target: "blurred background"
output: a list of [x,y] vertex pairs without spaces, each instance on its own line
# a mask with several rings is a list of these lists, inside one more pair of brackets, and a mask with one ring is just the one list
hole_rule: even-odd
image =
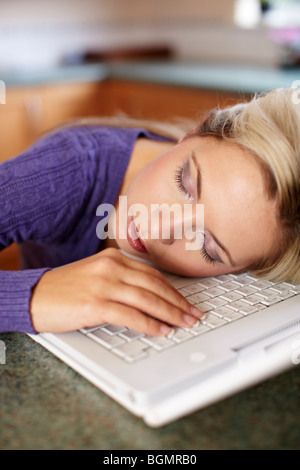
[[90,52],[108,55],[125,48],[139,49],[143,47],[169,48],[174,57],[185,60],[206,61],[216,61],[236,63],[250,63],[268,65],[288,64],[299,61],[299,46],[300,8],[299,1],[281,0],[175,0],[79,0],[0,0],[0,67],[16,70],[36,66],[52,66],[83,61]]
[[24,150],[46,130],[71,119],[85,116],[126,114],[133,117],[169,120],[178,116],[198,119],[202,114],[213,107],[232,104],[243,99],[248,99],[255,93],[282,86],[288,87],[300,79],[300,0],[282,0],[30,0],[0,0],[0,161],[13,157]]

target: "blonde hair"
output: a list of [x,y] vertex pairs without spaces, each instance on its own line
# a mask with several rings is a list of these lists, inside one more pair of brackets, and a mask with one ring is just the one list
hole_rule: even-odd
[[229,108],[213,110],[204,121],[193,130],[189,132],[188,136],[197,135],[203,137],[209,136],[236,144],[250,152],[261,166],[265,178],[267,193],[271,199],[276,199],[278,210],[278,217],[282,232],[280,237],[280,246],[274,249],[274,256],[263,260],[248,268],[254,274],[276,282],[289,281],[296,284],[300,283],[300,105],[296,104],[293,98],[295,90],[289,89],[278,89],[266,94],[256,95],[250,102],[238,104]]
[[171,139],[175,141],[191,136],[212,137],[228,141],[241,147],[251,153],[260,165],[265,176],[266,188],[269,197],[277,201],[279,222],[282,229],[280,236],[280,247],[274,247],[274,255],[266,259],[262,259],[247,269],[257,276],[263,277],[276,282],[289,281],[296,284],[300,283],[300,143],[300,104],[296,105],[293,101],[293,89],[278,89],[266,94],[255,95],[251,101],[226,108],[212,110],[206,118],[195,127],[195,122],[188,120],[179,120],[173,124],[154,121],[133,119],[123,116],[109,118],[101,117],[79,119],[61,127],[68,127],[84,125],[99,125],[116,127],[143,128],[151,132]]
[[100,126],[122,128],[144,129],[151,133],[165,137],[176,142],[185,136],[190,129],[195,126],[195,121],[184,118],[178,118],[173,120],[173,122],[166,122],[147,119],[138,119],[129,117],[122,113],[116,116],[106,116],[101,117],[97,116],[80,118],[61,124],[46,131],[46,135],[54,132],[57,130],[64,128],[70,128],[76,126]]

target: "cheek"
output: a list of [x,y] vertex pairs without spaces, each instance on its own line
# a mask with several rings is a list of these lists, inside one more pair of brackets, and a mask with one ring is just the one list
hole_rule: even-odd
[[148,206],[152,203],[159,203],[164,201],[166,197],[166,187],[169,180],[168,175],[171,172],[166,170],[164,163],[160,159],[156,159],[145,167],[135,178],[129,187],[127,193],[130,203],[140,202]]
[[151,252],[151,262],[160,268],[178,275],[193,277],[205,277],[228,273],[234,271],[234,268],[217,263],[213,265],[208,264],[202,257],[199,251],[195,250],[189,251],[185,250],[185,240],[179,241],[178,239],[173,245],[166,245],[162,246],[159,242],[154,240],[152,243]]

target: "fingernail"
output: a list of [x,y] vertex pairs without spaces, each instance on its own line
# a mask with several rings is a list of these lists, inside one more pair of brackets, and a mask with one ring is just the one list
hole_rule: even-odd
[[160,332],[165,335],[171,333],[173,329],[170,327],[166,325],[161,325],[160,328]]
[[183,317],[184,322],[189,325],[194,325],[196,323],[197,319],[193,316],[185,314]]
[[197,307],[191,306],[190,308],[190,312],[194,317],[201,318],[203,317],[203,312],[200,311]]

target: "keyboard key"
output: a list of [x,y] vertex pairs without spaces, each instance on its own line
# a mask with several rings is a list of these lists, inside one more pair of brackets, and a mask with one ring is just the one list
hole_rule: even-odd
[[249,304],[244,301],[243,298],[241,299],[230,303],[230,308],[236,311],[239,311],[244,308],[249,307]]
[[147,348],[147,344],[144,343],[138,339],[137,340],[130,342],[125,342],[121,344],[115,346],[112,351],[117,354],[121,356],[131,356],[131,355],[135,357],[145,352]]
[[120,333],[123,331],[126,331],[126,327],[116,325],[108,324],[101,327],[101,330],[109,334],[113,334],[112,335]]
[[236,292],[242,294],[244,296],[251,295],[255,293],[257,293],[257,289],[253,288],[251,285],[248,285],[244,286],[239,286],[236,290]]
[[210,297],[216,297],[221,295],[224,294],[225,291],[224,290],[222,287],[213,287],[206,290],[205,291],[205,295],[208,295]]
[[[124,360],[130,363],[132,363],[145,358],[149,356],[146,350],[141,350],[143,351],[133,351],[128,354],[123,356]],[[113,351],[114,353],[114,350]],[[117,352],[116,353],[117,355]]]
[[230,291],[221,295],[220,297],[228,301],[228,302],[232,302],[241,299],[243,297],[242,294],[236,293],[238,292]]
[[193,326],[190,330],[190,332],[193,336],[197,336],[204,333],[211,331],[211,328],[207,325],[203,324],[202,322],[198,322],[197,324]]
[[255,288],[259,290],[262,290],[272,286],[272,283],[270,281],[262,280],[258,280],[254,282],[253,281],[252,286]]
[[296,296],[296,292],[290,291],[286,291],[284,292],[283,292],[279,294],[276,291],[276,295],[280,295],[278,296],[283,300],[294,296],[295,294]]
[[120,337],[126,339],[124,340],[130,341],[140,337],[143,336],[143,333],[138,332],[134,330],[128,329],[126,329],[120,333]]
[[279,283],[279,284],[272,286],[272,290],[273,290],[279,294],[280,295],[281,295],[288,292],[295,292],[294,288],[298,286],[295,286],[292,288],[287,285],[284,283]]
[[117,336],[106,333],[100,329],[98,329],[93,331],[87,334],[92,339],[98,342],[107,348],[110,349],[118,345],[124,344],[125,340]]
[[254,305],[258,303],[262,302],[263,299],[264,298],[256,294],[252,294],[254,295],[249,295],[251,296],[244,297],[244,301],[249,304],[252,305]]
[[240,288],[239,284],[233,281],[228,281],[230,282],[222,283],[221,288],[228,292],[229,291],[237,289],[239,286]]
[[209,326],[212,328],[216,328],[223,325],[227,323],[224,319],[212,314],[211,312],[209,313],[208,313],[206,318],[203,321],[204,324]]
[[198,294],[194,294],[186,298],[189,302],[198,303],[196,304],[207,301],[209,298],[209,296],[203,293],[196,293]]
[[189,332],[180,328],[174,328],[173,331],[166,337],[168,338],[176,342],[176,343],[180,343],[189,339],[193,337]]
[[177,289],[185,288],[188,286],[199,282],[199,278],[190,278],[186,277],[188,278],[179,278],[172,281],[172,285]]
[[223,306],[227,304],[227,301],[224,299],[220,297],[215,297],[210,299],[204,304],[210,305],[214,308]]
[[241,276],[237,276],[234,281],[240,285],[245,285],[252,284],[254,280],[255,279],[248,275],[243,275]]
[[226,317],[226,316],[231,314],[236,310],[234,310],[227,306],[223,306],[225,307],[219,307],[215,309],[210,313],[214,313],[212,314],[216,315],[221,318]]
[[190,292],[184,288],[180,289],[179,288],[179,292],[185,297],[189,296],[190,294],[191,296],[191,292]]
[[[257,295],[262,296],[262,297],[268,299],[266,298],[273,297],[275,295],[277,295],[277,292],[269,288],[266,289],[262,290],[261,290],[257,292]],[[288,292],[290,291],[285,291]]]
[[222,283],[225,282],[231,281],[236,278],[231,274],[222,274],[224,275],[219,275],[214,279],[216,279]]
[[264,305],[268,306],[273,305],[282,301],[282,300],[279,296],[275,296],[273,297],[269,297],[268,299],[264,299],[260,302]]
[[263,303],[257,303],[259,304],[255,304],[255,308],[259,311],[264,310],[266,307],[267,309],[267,306],[262,304]]
[[217,279],[213,278],[202,278],[197,284],[201,286],[206,289],[220,285],[220,283]]
[[243,317],[243,315],[241,313],[237,312],[233,312],[230,314],[226,315],[225,319],[231,322],[232,321],[234,321]]
[[166,337],[156,337],[146,336],[140,339],[146,344],[153,346],[154,348],[158,350],[162,350],[168,348],[172,346],[174,346],[175,343],[173,341]]
[[296,293],[300,293],[300,285],[294,285],[293,287],[292,285],[291,291]]
[[95,327],[85,328],[80,329],[79,331],[83,333],[84,334],[86,334],[94,330],[101,328],[105,325],[107,324],[102,324],[104,325],[99,325]]
[[206,302],[202,302],[202,303],[195,304],[198,309],[204,313],[206,313],[208,311],[213,309],[215,307],[210,303]]
[[247,315],[257,312],[259,310],[258,305],[260,304],[256,304],[256,305],[244,307],[239,310],[239,312],[246,316]]
[[284,282],[280,283],[281,288],[282,287],[286,287],[288,289],[292,289],[297,286],[295,286],[292,284],[287,282]]
[[180,293],[183,290],[189,294],[199,293],[200,292],[204,290],[204,287],[196,283],[185,287],[182,289],[180,289]]

